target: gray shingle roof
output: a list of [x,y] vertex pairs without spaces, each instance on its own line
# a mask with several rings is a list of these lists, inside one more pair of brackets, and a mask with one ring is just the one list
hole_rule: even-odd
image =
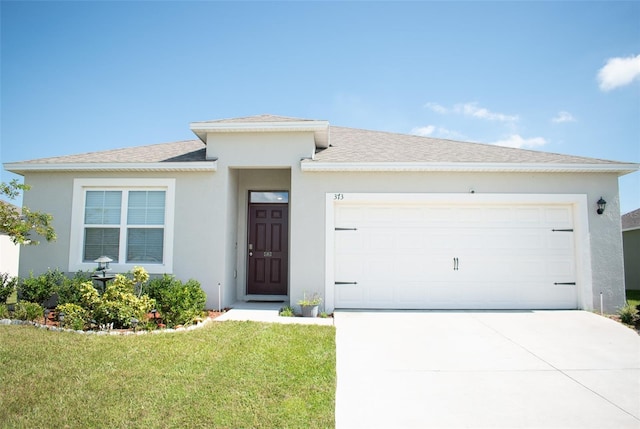
[[639,208],[622,216],[622,230],[640,228],[640,208]]
[[464,142],[402,134],[332,126],[330,130],[330,147],[316,154],[315,161],[320,162],[423,162],[446,163],[466,162],[471,163],[551,163],[574,164],[619,164],[619,162],[545,152],[511,148],[485,144]]
[[205,161],[205,145],[199,140],[188,140],[182,141],[119,149],[64,156],[37,159],[23,162],[30,164],[62,164],[85,163],[141,163],[184,162],[194,162]]
[[[329,146],[325,149],[318,149],[313,160],[303,160],[303,166],[341,165],[364,165],[368,163],[394,165],[417,163],[473,165],[482,166],[486,164],[516,166],[523,164],[538,165],[569,165],[594,166],[611,170],[628,172],[634,170],[633,164],[626,164],[620,169],[621,162],[544,152],[510,148],[486,144],[464,142],[412,135],[333,126],[329,126]],[[38,159],[17,163],[11,163],[6,166],[16,172],[23,171],[27,166],[40,169],[63,164],[69,166],[77,164],[91,165],[96,164],[125,165],[152,163],[160,166],[164,163],[191,163],[207,161],[205,144],[197,140],[191,140],[73,155]],[[250,117],[216,120],[209,123],[229,124],[231,128],[237,128],[237,124],[268,122],[293,122],[316,121],[272,115],[259,115]]]

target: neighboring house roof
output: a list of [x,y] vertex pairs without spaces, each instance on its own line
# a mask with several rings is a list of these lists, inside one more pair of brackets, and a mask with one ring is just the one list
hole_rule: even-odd
[[523,171],[540,172],[610,172],[625,174],[638,170],[637,164],[528,150],[395,133],[331,126],[325,121],[303,119],[270,115],[260,115],[249,117],[196,122],[190,124],[191,130],[201,139],[83,154],[40,159],[16,163],[5,164],[5,169],[18,173],[29,171],[75,170],[114,171],[144,171],[183,170],[216,171],[215,159],[206,159],[206,133],[310,131],[314,133],[317,150],[312,159],[305,159],[300,163],[303,171]]
[[621,220],[622,224],[622,231],[640,229],[640,208],[628,213],[623,215]]

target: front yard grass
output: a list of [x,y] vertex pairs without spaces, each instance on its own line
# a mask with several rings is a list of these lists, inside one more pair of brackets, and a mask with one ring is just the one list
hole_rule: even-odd
[[635,308],[636,306],[640,305],[640,290],[626,290],[626,297],[627,303]]
[[0,326],[0,428],[58,427],[65,428],[219,428],[333,427],[336,379],[335,362],[335,329],[326,326],[287,325],[229,321],[211,324],[204,328],[188,332],[134,336],[101,336],[47,331],[28,326]]

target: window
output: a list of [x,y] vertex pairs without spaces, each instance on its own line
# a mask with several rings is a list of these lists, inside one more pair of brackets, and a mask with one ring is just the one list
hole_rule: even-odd
[[115,271],[126,271],[137,265],[144,265],[149,272],[164,273],[171,272],[172,262],[173,226],[173,205],[174,183],[173,179],[133,179],[129,180],[109,179],[76,179],[74,187],[74,196],[72,218],[72,244],[70,254],[70,271],[89,269],[94,267],[96,258],[107,256],[114,261],[110,264]]

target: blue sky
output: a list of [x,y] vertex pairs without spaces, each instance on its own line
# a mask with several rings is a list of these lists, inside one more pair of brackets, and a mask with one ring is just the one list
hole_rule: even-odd
[[[189,122],[268,113],[296,117],[328,120],[330,124],[505,145],[584,156],[640,163],[640,2],[153,2],[1,2],[1,104],[0,163],[195,138],[189,130]],[[640,208],[640,172],[620,178],[622,213]],[[16,176],[2,171],[3,182]]]

